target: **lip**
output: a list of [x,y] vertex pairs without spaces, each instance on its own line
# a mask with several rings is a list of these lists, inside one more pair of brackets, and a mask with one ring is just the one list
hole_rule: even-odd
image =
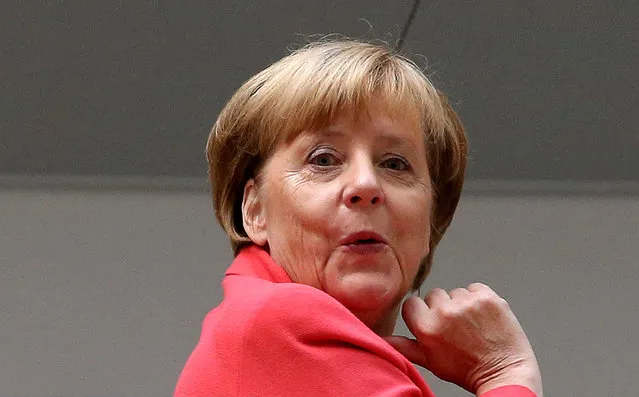
[[382,235],[376,232],[369,230],[363,230],[351,234],[341,240],[340,243],[342,245],[359,245],[358,242],[362,240],[374,240],[374,243],[366,243],[360,245],[375,245],[380,244],[386,245],[387,241]]

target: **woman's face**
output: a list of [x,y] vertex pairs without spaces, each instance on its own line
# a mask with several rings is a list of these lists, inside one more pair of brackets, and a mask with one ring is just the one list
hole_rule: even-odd
[[264,166],[259,184],[251,180],[246,185],[244,199],[244,226],[254,242],[268,247],[273,260],[285,269],[294,282],[305,284],[321,289],[343,304],[370,326],[395,310],[412,285],[421,261],[429,252],[430,217],[432,193],[422,133],[407,122],[388,118],[384,113],[373,108],[357,124],[348,117],[339,117],[325,130],[304,132],[291,142],[280,146]]

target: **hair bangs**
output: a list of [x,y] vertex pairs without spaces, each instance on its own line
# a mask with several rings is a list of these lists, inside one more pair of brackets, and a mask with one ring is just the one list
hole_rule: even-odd
[[422,132],[426,129],[433,131],[442,130],[445,118],[445,113],[436,90],[413,62],[396,54],[390,54],[381,47],[373,45],[363,50],[361,45],[343,49],[343,42],[336,48],[324,42],[321,48],[314,44],[303,48],[264,71],[270,75],[265,83],[260,85],[258,95],[263,99],[262,103],[269,106],[269,112],[260,112],[265,117],[257,127],[259,131],[269,131],[261,145],[263,155],[270,151],[277,142],[293,140],[303,131],[325,129],[336,117],[348,114],[356,120],[368,116],[368,111],[374,107],[385,112],[389,117],[404,120],[408,119],[415,126],[415,130]]

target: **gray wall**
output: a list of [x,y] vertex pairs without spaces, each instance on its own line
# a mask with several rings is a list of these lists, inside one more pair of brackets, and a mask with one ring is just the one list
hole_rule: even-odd
[[[6,189],[0,193],[0,303],[0,364],[0,394],[22,396],[153,396],[170,395],[182,365],[198,339],[202,317],[221,300],[220,279],[232,256],[225,237],[213,219],[209,197],[206,193],[58,190]],[[638,263],[639,253],[639,197],[467,195],[463,200],[453,226],[439,250],[432,275],[425,286],[451,288],[479,280],[488,283],[509,300],[532,341],[541,364],[547,396],[637,396],[639,363]],[[426,376],[439,396],[467,396],[466,392]]]
[[[395,41],[411,6],[410,0],[214,1],[166,2],[148,1],[60,1],[3,3],[0,8],[0,174],[146,175],[195,176],[205,175],[203,145],[209,130],[223,104],[245,79],[286,53],[290,43],[303,41],[299,34],[336,33]],[[406,44],[406,53],[423,55],[415,59],[428,66],[437,85],[449,93],[469,130],[472,152],[469,176],[475,179],[614,180],[639,181],[639,69],[639,1],[477,1],[451,0],[438,2],[424,1]]]

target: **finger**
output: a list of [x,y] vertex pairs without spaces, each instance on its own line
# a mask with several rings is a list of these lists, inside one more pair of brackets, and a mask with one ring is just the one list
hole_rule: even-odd
[[423,337],[431,331],[435,324],[433,324],[433,316],[427,304],[421,299],[415,296],[414,296],[407,299],[402,306],[402,317],[411,333],[417,337],[418,339]]
[[494,294],[495,292],[488,286],[482,283],[476,282],[475,283],[471,283],[467,288],[467,290],[474,293],[477,292],[489,292]]
[[488,286],[481,283],[472,283],[466,288],[474,294],[483,309],[481,310],[492,310],[495,312],[511,312],[508,302]]
[[470,291],[464,288],[455,288],[449,292],[450,297],[453,299],[465,299],[471,297],[472,295]]
[[427,356],[422,350],[416,340],[401,336],[396,336],[394,335],[384,338],[387,342],[407,359],[413,363],[426,368],[428,367]]
[[482,283],[475,282],[469,285],[467,288],[471,293],[482,296],[492,299],[502,300],[501,296],[488,286]]
[[446,303],[448,301],[450,301],[450,297],[447,292],[440,288],[435,288],[429,291],[424,299],[424,300],[430,309],[434,306]]

